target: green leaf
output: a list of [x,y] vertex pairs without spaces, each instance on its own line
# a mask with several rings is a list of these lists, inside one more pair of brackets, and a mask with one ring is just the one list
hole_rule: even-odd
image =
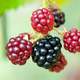
[[25,5],[23,4],[29,3],[35,0],[0,0],[0,16],[4,14],[5,12],[6,11],[12,8],[16,8],[20,5]]

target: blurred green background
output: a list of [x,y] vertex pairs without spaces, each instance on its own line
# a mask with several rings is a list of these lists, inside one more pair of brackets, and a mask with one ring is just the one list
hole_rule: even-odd
[[[47,70],[43,69],[44,68],[40,68],[35,64],[33,63],[31,59],[30,58],[26,65],[22,66],[17,66],[13,65],[6,59],[5,54],[6,53],[4,49],[5,45],[11,36],[14,36],[20,33],[27,32],[31,32],[30,16],[31,16],[32,11],[34,11],[34,10],[39,8],[43,5],[42,4],[40,0],[35,0],[37,1],[32,0],[32,2],[27,4],[27,3],[22,6],[18,7],[16,7],[16,9],[11,8],[13,9],[7,11],[5,14],[0,17],[0,80],[62,80],[63,77],[67,75],[67,73],[70,73],[71,75],[70,71],[71,71],[75,68],[80,65],[80,55],[78,54],[74,54],[76,55],[71,54],[63,49],[62,50],[62,51],[66,58],[68,62],[68,64],[62,72],[58,73],[52,73]],[[66,5],[61,6],[61,9],[65,12],[66,16],[66,22],[64,26],[69,30],[70,28],[74,26],[78,28],[80,31],[80,8],[79,10],[80,6],[80,0],[71,0],[67,3],[64,4]],[[52,33],[50,33],[53,35],[56,35]],[[1,5],[0,8],[2,7]]]

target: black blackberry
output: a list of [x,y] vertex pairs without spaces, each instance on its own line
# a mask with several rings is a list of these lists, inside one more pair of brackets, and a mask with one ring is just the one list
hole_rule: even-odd
[[54,9],[53,12],[54,19],[55,23],[54,27],[58,28],[59,27],[63,24],[65,23],[65,16],[64,12],[60,11],[60,9]]
[[47,36],[36,41],[36,42],[33,47],[32,60],[36,63],[37,63],[38,66],[48,69],[57,62],[59,56],[61,52],[61,48],[62,46],[60,42],[60,39],[57,37],[53,37],[49,35]]

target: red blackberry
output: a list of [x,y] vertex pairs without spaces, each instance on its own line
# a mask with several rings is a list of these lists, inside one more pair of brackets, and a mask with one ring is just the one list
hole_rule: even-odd
[[11,38],[8,43],[6,49],[7,51],[7,55],[9,59],[13,64],[17,64],[21,65],[25,64],[27,59],[29,59],[30,56],[32,52],[32,43],[31,42],[24,39],[22,38],[24,37],[18,36],[14,38]]
[[57,62],[58,58],[60,54],[62,45],[61,46],[60,39],[57,37],[53,37],[49,35],[50,36],[47,36],[41,39],[37,40],[33,47],[32,60],[36,63],[37,63],[38,66],[48,69]]
[[62,53],[59,58],[58,62],[49,69],[51,72],[58,72],[62,71],[67,64],[67,62],[64,56],[63,55]]
[[46,34],[53,29],[54,23],[54,18],[50,11],[48,9],[44,8],[40,9],[39,9],[33,12],[31,19],[32,26],[34,30],[43,34]]
[[55,28],[61,27],[59,26],[65,23],[65,15],[63,11],[62,13],[59,9],[55,9],[52,11],[53,17],[54,15],[54,20],[55,24],[54,27],[57,27]]
[[67,31],[64,35],[64,48],[70,52],[74,53],[79,52],[80,52],[80,32],[76,29],[74,28],[68,32]]

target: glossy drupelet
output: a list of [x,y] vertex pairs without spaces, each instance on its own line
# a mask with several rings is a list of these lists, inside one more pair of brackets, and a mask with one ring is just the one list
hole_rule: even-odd
[[52,13],[54,17],[54,21],[55,23],[54,27],[58,28],[59,27],[63,24],[65,23],[65,16],[64,12],[62,12],[58,9],[53,9]]
[[22,37],[22,33],[21,35],[10,39],[6,47],[7,55],[9,59],[13,64],[18,65],[16,64],[21,65],[22,65],[26,63],[26,62],[29,58],[32,52],[32,43],[30,41],[26,40]]
[[64,48],[70,52],[73,53],[80,52],[80,30],[79,32],[76,28],[72,28],[72,30],[70,30],[70,31],[65,33],[64,36],[64,40],[63,38],[64,42]]
[[39,9],[33,12],[31,18],[31,20],[32,28],[36,31],[43,34],[46,34],[53,29],[54,23],[54,17],[48,9],[44,8],[40,9]]
[[48,69],[56,63],[61,52],[61,48],[62,46],[60,42],[60,39],[57,37],[53,37],[49,35],[36,41],[33,47],[32,60],[36,63],[37,63],[38,66]]

